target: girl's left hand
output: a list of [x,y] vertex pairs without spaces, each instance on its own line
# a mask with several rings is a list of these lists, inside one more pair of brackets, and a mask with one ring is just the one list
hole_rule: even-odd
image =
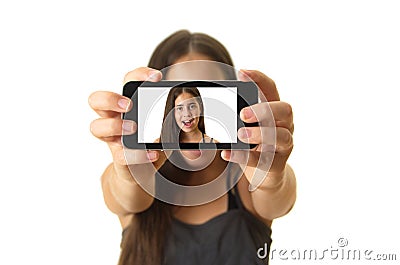
[[[293,146],[293,140],[292,136],[294,128],[292,109],[290,104],[280,101],[279,95],[274,81],[261,72],[254,70],[241,70],[238,77],[243,81],[254,81],[258,86],[264,95],[268,102],[262,102],[243,109],[240,114],[241,119],[247,123],[259,122],[260,127],[252,127],[240,128],[238,131],[239,140],[246,143],[257,144],[257,147],[249,151],[245,150],[224,150],[222,153],[222,159],[240,164],[245,167],[245,171],[249,167],[254,170],[256,168],[264,171],[264,177],[267,173],[271,176],[280,176],[284,174],[286,163],[291,153]],[[275,146],[271,146],[271,136],[274,132],[270,130],[275,130]],[[271,111],[273,116],[271,118]]]

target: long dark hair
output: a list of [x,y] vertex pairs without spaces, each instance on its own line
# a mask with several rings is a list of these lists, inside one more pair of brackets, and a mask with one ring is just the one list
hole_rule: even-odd
[[[155,198],[152,204],[149,208],[142,212],[134,214],[130,225],[124,230],[123,237],[121,244],[121,253],[119,261],[119,265],[130,265],[134,264],[159,265],[164,263],[164,250],[172,219],[171,205]],[[181,30],[172,34],[159,44],[154,51],[148,64],[149,67],[160,70],[165,68],[173,64],[180,58],[192,52],[198,53],[207,57],[212,60],[233,66],[233,62],[227,50],[220,42],[208,35],[201,33],[192,33],[186,30]],[[158,170],[162,175],[173,181],[173,176],[167,173],[172,164],[167,162]],[[226,79],[236,79],[234,71],[225,71]]]
[[176,143],[180,142],[180,136],[181,131],[174,118],[175,106],[175,101],[177,97],[183,93],[188,93],[193,96],[200,106],[200,112],[198,126],[199,130],[204,134],[206,133],[205,129],[204,118],[204,107],[200,92],[196,87],[175,87],[171,88],[167,97],[165,106],[162,129],[160,139],[164,142]]

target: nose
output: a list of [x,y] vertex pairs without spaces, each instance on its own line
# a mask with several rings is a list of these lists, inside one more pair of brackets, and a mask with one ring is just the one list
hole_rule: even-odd
[[192,114],[189,108],[190,107],[185,107],[183,112],[183,116],[186,117],[192,117]]

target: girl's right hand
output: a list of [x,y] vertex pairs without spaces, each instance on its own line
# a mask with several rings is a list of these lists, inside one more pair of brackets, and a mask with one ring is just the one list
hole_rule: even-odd
[[[132,101],[128,98],[113,92],[103,91],[96,91],[90,95],[88,100],[90,107],[101,117],[92,121],[90,127],[91,132],[94,136],[108,144],[112,154],[114,165],[120,168],[128,165],[141,164],[150,162],[154,162],[157,169],[162,165],[159,160],[160,154],[158,151],[135,150],[124,149],[121,140],[121,135],[134,134],[137,130],[137,125],[135,122],[121,119],[121,114],[129,111],[132,107]],[[161,72],[147,67],[140,67],[126,74],[124,80],[124,84],[130,81],[152,81],[156,82],[161,80],[162,76]]]

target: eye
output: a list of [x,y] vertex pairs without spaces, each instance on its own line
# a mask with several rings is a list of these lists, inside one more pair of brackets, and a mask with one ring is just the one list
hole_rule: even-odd
[[176,109],[178,111],[182,111],[183,109],[183,107],[181,106],[177,106]]
[[192,104],[188,107],[192,110],[193,110],[197,109],[197,105],[196,104]]

